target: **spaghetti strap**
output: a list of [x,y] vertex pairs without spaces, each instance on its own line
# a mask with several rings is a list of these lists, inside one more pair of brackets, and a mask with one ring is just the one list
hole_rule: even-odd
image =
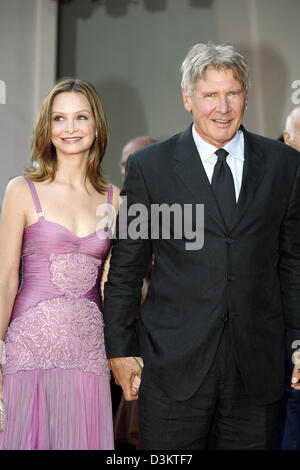
[[[28,176],[24,176],[24,177],[27,182],[29,186],[34,203],[37,215],[38,215],[38,218],[44,218],[43,210],[42,210],[39,199],[37,194],[36,189],[33,182],[32,182]],[[39,215],[40,214],[42,215]]]
[[111,213],[112,205],[113,191],[113,187],[114,186],[110,185],[108,191],[107,201],[108,207],[107,217],[108,219],[108,224],[110,227],[111,221]]

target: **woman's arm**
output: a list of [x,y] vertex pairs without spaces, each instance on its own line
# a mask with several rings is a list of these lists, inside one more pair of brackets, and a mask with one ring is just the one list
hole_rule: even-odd
[[[111,233],[114,233],[116,221],[116,218],[118,214],[119,208],[121,202],[120,195],[120,189],[116,186],[113,185],[112,211],[111,212]],[[111,251],[110,251],[105,261],[101,279],[101,291],[102,299],[104,299],[104,285],[107,280],[110,262],[111,255]]]
[[7,187],[4,198],[1,212],[0,235],[0,340],[4,340],[6,332],[10,319],[19,283],[19,269],[24,228],[26,223],[25,212],[26,191],[24,191],[26,183],[23,177],[17,177],[10,181]]

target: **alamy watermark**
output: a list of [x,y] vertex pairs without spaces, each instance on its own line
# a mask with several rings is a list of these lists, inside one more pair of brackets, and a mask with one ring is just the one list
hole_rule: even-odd
[[[122,202],[120,206],[118,219],[116,216],[116,212],[113,206],[106,204],[102,204],[98,206],[96,215],[103,218],[97,225],[96,230],[98,238],[108,238],[129,239],[133,240],[144,239],[158,240],[159,239],[168,240],[172,239],[185,241],[185,249],[189,251],[194,250],[199,250],[203,247],[204,241],[204,204],[183,204],[175,203],[171,205],[165,203],[161,204],[151,204],[149,207],[141,203],[137,203],[131,204],[128,208],[127,197],[122,195]],[[114,231],[107,229],[115,227]]]
[[291,88],[295,89],[296,90],[292,93],[291,100],[294,105],[299,105],[300,103],[300,80],[294,80],[291,86]]
[[0,80],[0,104],[6,104],[6,85],[4,81],[2,80]]

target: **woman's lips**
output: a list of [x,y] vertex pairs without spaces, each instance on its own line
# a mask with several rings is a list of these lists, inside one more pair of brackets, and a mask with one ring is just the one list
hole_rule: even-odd
[[62,138],[63,141],[67,143],[75,143],[80,141],[81,139],[81,137],[74,137],[70,138]]

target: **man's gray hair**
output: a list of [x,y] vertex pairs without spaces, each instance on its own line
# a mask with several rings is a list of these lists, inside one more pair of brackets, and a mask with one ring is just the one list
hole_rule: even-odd
[[206,44],[197,44],[190,49],[183,62],[181,67],[182,77],[181,85],[187,95],[191,97],[193,92],[194,87],[198,78],[203,79],[207,68],[210,67],[217,69],[231,69],[235,78],[241,85],[245,93],[249,86],[249,70],[245,58],[230,45],[221,45],[210,42]]

